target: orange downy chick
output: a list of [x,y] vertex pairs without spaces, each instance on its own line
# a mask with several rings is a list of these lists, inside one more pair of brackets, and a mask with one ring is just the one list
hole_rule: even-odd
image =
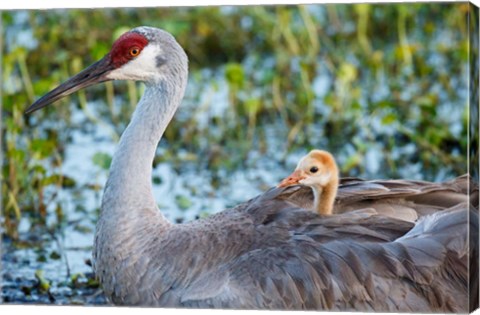
[[334,158],[329,152],[321,150],[313,150],[300,160],[294,172],[279,183],[278,187],[284,187],[298,184],[311,187],[314,195],[314,211],[318,212],[319,214],[328,215],[332,214],[334,201],[337,193],[339,181],[339,173],[337,165]]

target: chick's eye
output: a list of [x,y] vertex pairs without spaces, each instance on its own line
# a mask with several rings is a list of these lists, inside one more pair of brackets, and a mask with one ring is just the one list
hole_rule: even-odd
[[318,170],[318,168],[314,166],[310,168],[310,172],[312,173],[316,173]]
[[137,47],[132,47],[129,52],[130,56],[135,57],[139,55],[140,51],[141,50]]

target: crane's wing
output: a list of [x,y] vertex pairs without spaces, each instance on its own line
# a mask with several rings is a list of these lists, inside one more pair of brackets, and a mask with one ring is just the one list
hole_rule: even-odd
[[[246,210],[257,220],[263,215],[263,225],[256,221],[259,241],[243,254],[215,270],[216,277],[201,279],[185,290],[181,300],[183,305],[198,307],[219,307],[265,309],[317,309],[395,311],[424,311],[465,312],[468,307],[468,277],[469,251],[467,230],[469,213],[465,204],[422,218],[411,231],[409,225],[397,229],[404,236],[394,237],[395,231],[389,236],[377,237],[385,232],[371,228],[380,217],[359,215],[348,223],[348,213],[327,218],[304,218],[297,221],[296,217],[310,215],[300,211],[292,216],[287,215],[296,209],[286,209],[277,212],[273,211],[270,218],[268,211],[256,209],[269,206],[257,201]],[[476,227],[478,231],[478,212],[470,211],[470,215],[477,220]],[[402,221],[382,217],[382,220],[391,220],[390,227]],[[386,224],[377,223],[378,229]]]
[[[151,231],[138,230],[148,242],[143,247],[146,254],[137,254],[138,269],[136,296],[119,296],[119,300],[131,306],[140,303],[144,305],[231,308],[270,309],[319,309],[397,311],[426,311],[463,312],[467,310],[469,264],[477,268],[470,268],[470,274],[478,272],[478,254],[469,256],[467,231],[468,215],[468,202],[421,217],[415,224],[390,217],[376,215],[377,210],[368,208],[324,217],[296,206],[291,200],[284,199],[284,189],[272,189],[258,197],[236,207],[200,220],[174,226],[159,240],[146,237]],[[470,230],[478,230],[478,210],[471,210],[470,216],[474,225]],[[470,286],[478,293],[478,287]]]

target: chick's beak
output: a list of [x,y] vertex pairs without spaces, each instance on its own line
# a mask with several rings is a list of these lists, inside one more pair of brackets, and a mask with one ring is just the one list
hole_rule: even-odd
[[111,80],[107,78],[108,73],[114,69],[114,67],[110,61],[108,55],[103,58],[69,79],[40,98],[25,111],[27,114],[31,113],[48,105],[66,96],[86,87],[102,82]]
[[301,170],[295,170],[294,172],[280,182],[277,186],[278,187],[285,187],[295,185],[300,183],[298,182],[306,178],[306,174]]

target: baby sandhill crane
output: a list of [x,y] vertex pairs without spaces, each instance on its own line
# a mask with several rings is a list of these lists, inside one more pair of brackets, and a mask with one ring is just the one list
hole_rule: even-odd
[[311,187],[314,197],[313,210],[317,211],[319,214],[326,215],[332,214],[334,204],[339,184],[339,173],[337,165],[334,158],[329,152],[321,150],[312,150],[311,152],[300,160],[294,172],[282,181],[277,187],[286,187],[291,185],[300,184]]
[[[478,204],[478,189],[476,185],[472,185],[468,176],[461,176],[451,181],[443,183],[434,183],[422,181],[404,180],[373,180],[367,181],[356,178],[339,178],[339,172],[334,158],[329,152],[321,150],[313,150],[300,159],[294,172],[281,181],[277,187],[286,187],[297,186],[293,188],[287,188],[280,197],[293,203],[298,206],[313,210],[323,215],[335,214],[361,210],[366,213],[379,214],[406,221],[414,222],[420,217],[440,211],[462,203]],[[296,185],[300,185],[311,189],[303,189]]]
[[[158,208],[152,192],[152,164],[158,143],[183,98],[188,76],[188,57],[172,35],[159,29],[148,27],[138,27],[120,36],[106,56],[37,100],[26,112],[32,112],[82,88],[109,80],[133,80],[145,82],[146,88],[129,124],[121,137],[112,161],[95,233],[93,254],[94,270],[109,300],[117,305],[252,309],[297,309],[417,312],[468,312],[469,308],[468,268],[470,250],[466,226],[469,218],[468,205],[460,203],[450,209],[428,216],[414,224],[383,216],[350,214],[323,216],[294,205],[284,197],[287,190],[294,191],[293,187],[274,188],[255,198],[235,207],[199,220],[178,224],[170,223]],[[469,216],[478,219],[478,213],[471,212]],[[478,222],[470,230],[478,229]]]

